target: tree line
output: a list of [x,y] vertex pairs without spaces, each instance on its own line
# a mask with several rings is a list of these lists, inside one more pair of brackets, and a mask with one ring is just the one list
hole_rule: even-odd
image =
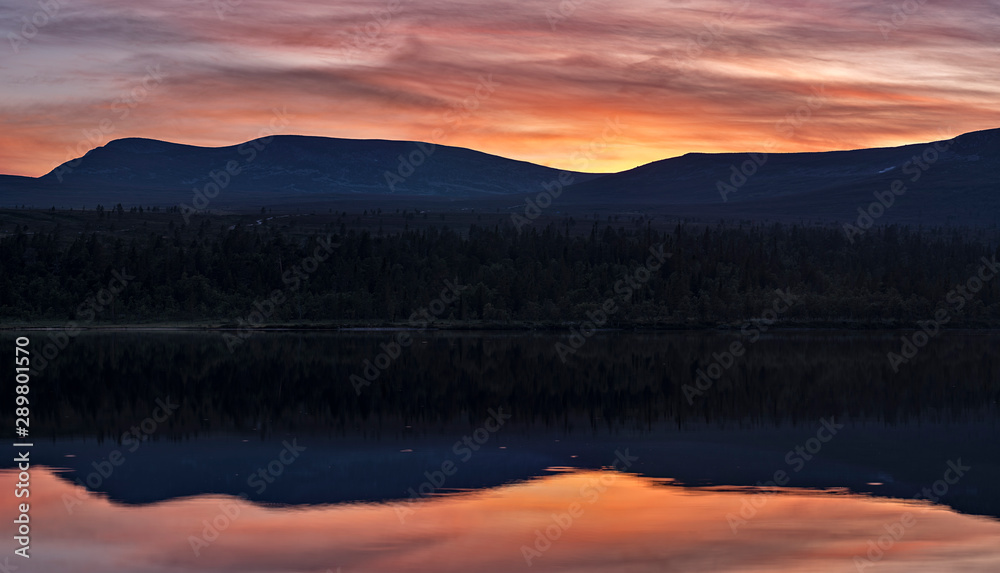
[[[282,302],[268,314],[267,322],[277,324],[323,321],[402,323],[437,297],[446,280],[462,285],[461,295],[440,313],[441,323],[512,325],[583,321],[616,293],[615,285],[644,266],[651,248],[662,248],[670,257],[625,297],[619,297],[608,326],[653,325],[680,326],[730,324],[757,318],[772,305],[776,288],[788,291],[802,300],[780,318],[791,323],[845,322],[865,325],[910,324],[933,317],[937,309],[951,308],[956,287],[974,286],[951,325],[1000,323],[1000,280],[969,281],[998,255],[996,232],[914,228],[891,226],[876,228],[850,242],[840,229],[794,225],[678,225],[670,230],[595,223],[582,232],[567,220],[517,229],[508,224],[472,224],[458,231],[441,224],[419,229],[372,230],[327,224],[327,232],[262,225],[217,225],[207,217],[198,226],[124,238],[112,232],[88,230],[67,238],[60,228],[29,231],[17,225],[0,239],[0,318],[5,322],[80,321],[84,306],[124,272],[129,285],[86,313],[95,323],[210,322],[232,324],[280,291]],[[335,245],[329,257],[315,259],[317,251]]]

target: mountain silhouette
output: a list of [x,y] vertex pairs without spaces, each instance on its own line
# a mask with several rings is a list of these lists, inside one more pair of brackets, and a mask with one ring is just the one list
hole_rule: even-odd
[[897,147],[826,152],[769,154],[761,152],[712,154],[694,153],[650,163],[621,173],[603,174],[570,172],[457,147],[403,141],[341,139],[300,136],[276,136],[226,147],[206,148],[138,138],[119,139],[97,148],[39,178],[0,175],[0,206],[71,207],[115,204],[168,206],[194,203],[198,194],[209,208],[248,210],[262,206],[319,206],[328,202],[414,200],[448,201],[464,205],[517,209],[560,180],[568,184],[552,202],[554,211],[578,209],[643,210],[681,217],[714,219],[795,220],[852,222],[868,213],[875,223],[898,222],[941,224],[996,225],[1000,214],[1000,129],[968,133],[949,140]]

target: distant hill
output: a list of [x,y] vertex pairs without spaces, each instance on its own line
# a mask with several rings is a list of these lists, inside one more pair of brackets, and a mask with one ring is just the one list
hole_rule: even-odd
[[[395,201],[445,201],[466,206],[511,209],[543,191],[542,185],[558,180],[562,171],[461,148],[400,141],[339,139],[298,136],[279,136],[228,147],[204,148],[136,138],[115,140],[39,178],[0,176],[0,206],[32,205],[36,207],[108,204],[167,206],[192,203],[196,189],[211,195],[213,180],[220,188],[210,208],[251,209],[261,206],[317,207],[336,202],[386,204]],[[814,153],[764,154],[688,154],[613,174],[568,173],[573,183],[553,203],[552,212],[591,209],[652,212],[700,219],[795,220],[844,223],[858,219],[858,207],[868,210],[878,192],[890,206],[881,213],[878,206],[871,210],[875,223],[898,222],[992,226],[1000,221],[1000,129],[969,133],[947,141],[886,148]]]
[[[238,208],[246,204],[280,204],[283,198],[378,194],[464,198],[528,193],[559,177],[560,170],[456,147],[414,142],[375,140],[355,140],[299,136],[276,136],[227,147],[205,148],[137,138],[119,139],[90,151],[81,158],[65,163],[38,179],[8,176],[0,180],[0,205],[31,204],[40,207],[123,203],[127,205],[174,205],[191,202],[196,189],[203,191],[214,182],[221,190],[212,200],[212,206]],[[573,173],[575,181],[586,181],[599,175],[595,174]]]
[[[689,154],[644,165],[637,168],[573,186],[566,196],[576,203],[597,204],[612,202],[620,207],[669,206],[675,213],[718,218],[732,217],[845,221],[859,217],[858,207],[868,208],[878,192],[892,205],[875,221],[880,222],[906,220],[910,222],[968,224],[996,224],[1000,209],[1000,129],[967,133],[951,140],[898,147],[829,152],[774,154]],[[898,179],[907,188],[891,200],[886,194]]]

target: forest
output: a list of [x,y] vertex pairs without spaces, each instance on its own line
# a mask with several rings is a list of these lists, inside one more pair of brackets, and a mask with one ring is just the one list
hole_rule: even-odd
[[[735,325],[758,318],[772,306],[776,288],[792,294],[801,301],[779,317],[782,324],[882,327],[915,325],[945,309],[954,327],[1000,325],[1000,281],[994,280],[998,231],[883,226],[848,240],[841,228],[782,224],[652,224],[644,218],[584,220],[567,217],[537,221],[519,230],[504,217],[460,223],[432,219],[411,227],[412,215],[386,227],[335,214],[314,225],[202,217],[186,226],[166,214],[119,211],[89,213],[95,224],[71,225],[53,216],[45,225],[0,218],[0,319],[6,325],[71,323],[81,326],[116,324],[267,325],[372,325],[413,323],[414,313],[432,309],[436,326],[517,328],[552,327],[582,321],[614,297],[616,308],[605,327],[693,327]],[[665,252],[663,263],[647,268],[651,249]],[[451,284],[458,294],[442,304],[440,295]]]

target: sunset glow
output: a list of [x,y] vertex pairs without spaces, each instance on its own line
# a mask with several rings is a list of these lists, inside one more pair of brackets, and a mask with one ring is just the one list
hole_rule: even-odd
[[[123,506],[82,490],[48,472],[37,474],[32,518],[38,521],[36,554],[44,570],[106,571],[123,566],[132,572],[281,570],[301,572],[512,571],[527,569],[527,558],[535,570],[609,571],[628,562],[630,571],[707,570],[726,572],[858,571],[854,557],[865,559],[868,548],[903,518],[913,520],[869,567],[880,572],[914,572],[952,570],[995,570],[1000,563],[996,542],[1000,524],[984,518],[958,514],[945,507],[827,492],[787,491],[765,497],[748,491],[680,488],[658,480],[610,472],[567,472],[498,489],[420,501],[299,508],[294,511],[256,506],[228,496],[201,496],[145,506]],[[223,529],[213,543],[191,545],[211,522]],[[577,516],[556,526],[552,516],[567,514],[572,509]],[[3,471],[3,483],[13,483],[14,475]],[[554,540],[537,541],[548,528]],[[752,503],[760,507],[752,517],[747,508]]]
[[[924,3],[912,14],[895,14],[891,3],[715,0],[680,2],[573,0],[541,2],[384,1],[327,3],[303,0],[275,3],[262,0],[149,1],[139,6],[120,0],[64,1],[51,17],[35,3],[0,1],[6,36],[0,61],[0,173],[38,176],[88,149],[120,137],[145,137],[205,146],[228,145],[255,138],[279,108],[293,117],[284,133],[339,137],[436,141],[557,167],[611,172],[686,152],[756,151],[771,141],[777,151],[808,151],[899,145],[1000,126],[1000,83],[996,44],[1000,5],[994,0]],[[622,134],[601,140],[601,128],[614,117],[624,126]],[[586,162],[571,159],[580,149],[592,150]]]

